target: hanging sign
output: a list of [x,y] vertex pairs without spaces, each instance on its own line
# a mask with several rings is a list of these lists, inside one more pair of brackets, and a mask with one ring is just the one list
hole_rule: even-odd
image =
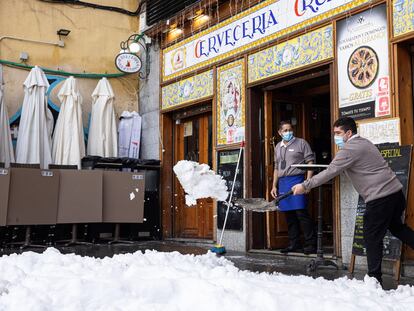
[[389,65],[387,20],[386,6],[387,5],[383,4],[351,17],[345,19],[337,23],[337,40],[339,100],[340,115],[353,117],[355,119],[362,119],[386,116],[391,115],[390,92]]
[[115,60],[115,64],[118,69],[119,70],[126,73],[135,73],[139,72],[142,67],[142,62],[140,58],[136,55],[131,53],[122,53],[118,54]]
[[163,51],[163,78],[167,80],[228,57],[251,48],[265,43],[280,37],[324,20],[330,19],[336,15],[354,8],[363,4],[372,2],[369,0],[269,0],[255,6],[196,35],[168,48]]

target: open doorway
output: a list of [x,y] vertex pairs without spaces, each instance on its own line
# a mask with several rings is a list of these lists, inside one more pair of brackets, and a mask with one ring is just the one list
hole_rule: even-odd
[[[253,105],[252,110],[259,112],[258,117],[262,120],[262,126],[258,126],[258,135],[263,155],[263,160],[258,162],[264,177],[262,191],[252,190],[260,196],[260,191],[269,201],[273,175],[274,147],[281,139],[277,133],[280,121],[290,121],[294,127],[295,136],[305,139],[310,145],[315,154],[317,164],[328,164],[332,158],[331,117],[331,76],[329,68],[323,68],[316,71],[304,73],[271,83],[262,87],[261,108]],[[264,232],[265,238],[264,248],[275,250],[286,247],[288,242],[287,226],[284,213],[271,212],[266,215],[264,220],[265,228]],[[324,238],[323,242],[325,253],[333,253],[334,241],[334,203],[333,184],[322,185],[323,193],[323,230]],[[308,209],[311,217],[315,222],[315,233],[316,231],[318,190],[314,189],[308,196]]]

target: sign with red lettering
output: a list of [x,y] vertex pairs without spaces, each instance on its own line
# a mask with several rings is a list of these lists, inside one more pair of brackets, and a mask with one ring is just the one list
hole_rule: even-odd
[[370,0],[268,0],[257,5],[196,35],[168,48],[163,51],[163,76],[165,81],[203,66],[228,57],[234,55],[235,51],[241,52],[277,38],[281,36],[332,17],[340,13],[369,2]]

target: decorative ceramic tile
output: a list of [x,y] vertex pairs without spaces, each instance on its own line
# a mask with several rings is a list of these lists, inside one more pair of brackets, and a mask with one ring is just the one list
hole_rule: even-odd
[[244,60],[240,60],[218,68],[217,71],[217,87],[218,91],[217,96],[217,144],[220,145],[232,144],[244,141],[245,137],[245,71]]
[[162,110],[173,108],[184,104],[193,101],[202,99],[207,98],[213,95],[213,70],[208,71],[172,84],[166,86],[162,88]]
[[394,0],[392,6],[393,4],[393,33],[394,37],[396,37],[414,31],[414,0]]
[[283,43],[250,55],[248,59],[248,79],[249,83],[254,82],[277,75],[305,66],[329,59],[334,56],[333,47],[333,26],[329,25]]

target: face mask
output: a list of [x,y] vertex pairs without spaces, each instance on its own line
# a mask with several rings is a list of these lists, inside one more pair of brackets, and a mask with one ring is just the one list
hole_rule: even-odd
[[340,148],[342,148],[344,145],[345,144],[343,136],[341,136],[335,135],[334,137],[334,141],[336,145]]
[[293,137],[293,132],[289,131],[291,132],[284,132],[282,135],[283,140],[286,141],[290,141]]

